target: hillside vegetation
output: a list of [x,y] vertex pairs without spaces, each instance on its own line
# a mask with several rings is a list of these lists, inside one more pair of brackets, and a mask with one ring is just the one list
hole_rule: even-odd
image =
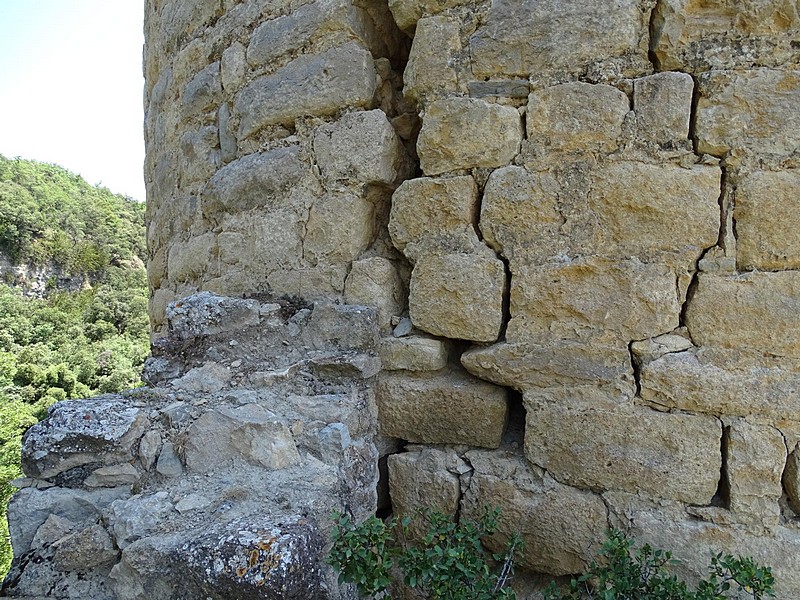
[[[59,400],[88,397],[100,393],[115,392],[139,385],[141,366],[149,351],[145,257],[144,204],[85,182],[82,178],[58,166],[25,160],[0,157],[0,257],[11,264],[52,273],[42,297],[27,295],[28,289],[15,286],[15,276],[6,268],[0,288],[0,503],[3,519],[0,534],[0,576],[6,572],[11,555],[5,523],[5,507],[14,489],[7,482],[20,476],[19,455],[22,432],[46,414],[47,407]],[[76,291],[60,289],[58,281],[78,277],[84,284]]]

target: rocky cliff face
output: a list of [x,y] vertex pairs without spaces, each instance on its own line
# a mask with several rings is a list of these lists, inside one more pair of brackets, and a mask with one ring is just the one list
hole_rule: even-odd
[[[180,572],[208,597],[267,597],[290,582],[279,573],[260,588],[243,556],[272,535],[297,549],[285,555],[316,565],[327,527],[323,508],[348,506],[361,515],[375,510],[378,457],[387,456],[390,503],[400,513],[424,505],[468,516],[487,504],[502,508],[502,527],[492,545],[518,530],[528,543],[523,565],[529,572],[559,575],[581,571],[611,525],[629,529],[642,541],[674,549],[690,578],[713,550],[745,554],[774,567],[779,599],[800,597],[800,480],[798,474],[800,351],[800,238],[793,226],[800,181],[800,9],[792,3],[661,0],[588,1],[336,0],[266,2],[149,0],[145,57],[150,309],[157,350],[149,374],[161,391],[141,399],[142,429],[74,462],[59,440],[81,425],[63,405],[26,440],[30,500],[16,500],[18,571],[11,590],[33,593],[25,574],[38,556],[56,573],[77,571],[55,555],[71,536],[97,534],[110,549],[81,571],[110,598],[183,598],[164,573]],[[271,480],[284,498],[270,501],[265,522],[253,517],[253,484]],[[324,570],[309,569],[301,585],[321,596],[340,594]],[[60,515],[47,495],[71,494],[70,506],[96,505],[92,514]],[[147,530],[136,503],[158,503],[169,516]],[[218,305],[237,314],[232,324],[210,326],[203,315]],[[110,481],[109,466],[135,479],[97,491],[88,481]],[[232,512],[221,511],[228,488],[247,490]],[[48,514],[72,523],[54,535]],[[33,518],[22,505],[43,506]]]

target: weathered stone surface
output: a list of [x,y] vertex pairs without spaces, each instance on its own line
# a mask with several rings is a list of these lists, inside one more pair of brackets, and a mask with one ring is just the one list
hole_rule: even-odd
[[538,90],[530,94],[526,114],[527,137],[534,144],[549,150],[573,152],[578,151],[600,151],[609,152],[614,150],[621,135],[623,121],[629,110],[629,100],[625,94],[612,86],[573,82]]
[[94,524],[57,541],[52,545],[53,553],[53,561],[56,567],[64,571],[78,571],[88,569],[117,560],[119,554],[109,533],[100,524]]
[[586,181],[577,191],[548,171],[531,172],[521,167],[507,167],[494,171],[487,182],[481,209],[480,227],[487,243],[512,261],[512,272],[518,260],[524,264],[562,261],[564,256],[603,256],[623,260],[635,256],[642,260],[675,265],[680,268],[692,267],[704,249],[717,243],[719,225],[720,169],[715,167],[697,165],[687,168],[671,165],[654,165],[629,161],[616,161],[603,164],[588,172]]
[[300,181],[308,169],[301,160],[299,146],[287,146],[261,153],[254,153],[234,161],[218,171],[210,180],[202,195],[203,212],[209,215],[226,211],[233,212],[240,212],[259,207],[269,208],[281,202],[290,188]]
[[654,10],[651,46],[661,69],[695,72],[715,68],[730,68],[737,65],[749,66],[753,64],[778,65],[797,55],[792,43],[800,34],[800,14],[796,8],[782,0],[746,0],[739,2],[716,1],[709,3],[700,3],[687,0],[666,0],[658,3]]
[[483,100],[470,98],[448,98],[435,101],[427,107],[423,119],[423,124],[417,143],[417,150],[423,172],[427,175],[437,175],[445,172],[480,167],[498,167],[509,163],[518,152],[522,138],[522,128],[519,112],[512,107],[491,104]]
[[89,519],[96,522],[104,508],[122,496],[127,496],[129,491],[123,488],[100,489],[91,491],[72,488],[53,487],[43,490],[28,488],[19,491],[13,495],[8,508],[9,530],[15,558],[20,556],[29,550],[40,527],[53,515],[78,525]]
[[374,205],[363,197],[344,192],[333,192],[315,202],[309,214],[306,226],[306,234],[303,247],[304,257],[313,264],[337,264],[348,263],[354,260],[369,246],[375,235]]
[[474,450],[467,453],[467,457],[474,470],[462,502],[462,518],[478,518],[490,498],[492,506],[500,509],[498,532],[487,539],[490,550],[501,552],[511,535],[519,534],[526,545],[518,563],[519,566],[536,572],[562,576],[584,570],[603,541],[603,533],[607,526],[605,505],[599,496],[558,483],[535,467],[531,467],[521,456],[502,451],[486,451]]
[[414,33],[418,21],[425,15],[433,15],[451,8],[467,4],[469,0],[389,0],[388,4],[394,19],[399,27],[404,31],[408,33]]
[[432,334],[452,338],[486,342],[494,341],[498,338],[503,321],[503,311],[502,307],[505,279],[504,265],[488,251],[482,255],[472,254],[461,254],[429,255],[418,260],[412,273],[409,297],[409,311],[411,319],[415,326]]
[[590,63],[637,52],[639,61],[645,62],[647,51],[642,41],[647,35],[647,15],[645,7],[637,0],[624,0],[610,5],[597,3],[592,0],[549,0],[545,1],[525,0],[500,0],[492,3],[486,22],[470,39],[470,49],[475,77],[526,76],[548,70],[578,70]]
[[182,474],[184,470],[181,460],[176,451],[173,443],[169,442],[165,442],[160,451],[156,465],[156,471],[160,474],[167,477],[176,477]]
[[287,517],[276,520],[265,516],[255,519],[248,518],[231,523],[222,523],[209,527],[203,535],[185,544],[181,549],[184,553],[183,560],[202,581],[201,588],[210,590],[218,597],[234,597],[244,600],[305,600],[319,595],[319,565],[322,543],[316,524],[303,517]]
[[587,396],[598,402],[612,398],[631,398],[634,393],[633,374],[628,349],[622,342],[614,345],[599,340],[579,341],[552,340],[541,344],[521,342],[513,343],[504,342],[487,347],[472,348],[461,355],[461,362],[469,372],[484,380],[525,391],[545,390],[554,398],[561,397],[563,403]]
[[132,485],[140,479],[140,475],[137,469],[132,465],[128,463],[124,463],[119,465],[113,465],[104,467],[94,470],[91,474],[83,483],[88,487],[114,487],[119,486]]
[[220,63],[220,76],[223,89],[227,92],[233,92],[243,85],[247,69],[246,54],[246,48],[239,42],[234,42],[223,51]]
[[438,16],[423,18],[418,22],[407,65],[403,73],[404,95],[414,101],[432,99],[456,92],[458,88],[458,79],[454,64],[454,57],[461,51],[460,30],[460,21],[452,18]]
[[183,391],[198,393],[214,393],[218,392],[227,386],[232,376],[230,369],[213,361],[209,361],[201,366],[191,369],[188,373],[172,382],[172,386]]
[[126,499],[115,500],[105,512],[109,527],[113,533],[117,546],[122,549],[134,542],[155,532],[174,514],[175,510],[167,492],[161,491],[152,494],[138,494]]
[[170,247],[167,260],[167,271],[171,280],[176,281],[190,279],[203,273],[207,268],[215,247],[215,235],[210,233],[190,238],[187,242],[176,242]]
[[699,274],[696,292],[686,310],[686,324],[695,343],[726,348],[748,348],[780,356],[800,358],[800,321],[796,318],[800,307],[800,272],[785,271],[773,273],[751,273],[729,277],[704,273]]
[[317,129],[314,138],[314,151],[324,181],[330,185],[336,183],[353,184],[360,189],[364,184],[375,183],[393,185],[407,174],[411,167],[406,151],[383,110],[377,110],[348,113],[334,123],[324,125]]
[[447,371],[429,375],[391,374],[385,373],[380,376],[377,390],[380,429],[384,435],[418,443],[461,444],[485,447],[497,447],[500,442],[508,412],[506,390],[475,378],[461,371]]
[[716,491],[721,467],[720,442],[722,430],[719,421],[710,417],[662,413],[640,408],[623,409],[612,411],[591,409],[571,410],[558,407],[528,410],[525,435],[525,455],[532,463],[545,469],[562,483],[590,489],[640,491],[654,497],[673,499],[692,504],[709,504]]
[[707,577],[711,552],[753,557],[757,563],[771,566],[775,581],[775,597],[781,600],[789,600],[795,598],[800,587],[800,536],[794,528],[778,526],[768,535],[755,534],[742,529],[689,518],[677,518],[672,514],[663,515],[656,509],[649,507],[626,511],[623,517],[630,528],[629,533],[641,544],[647,543],[656,548],[670,548],[679,563],[675,569],[678,577],[694,581]]
[[340,348],[346,350],[360,350],[370,352],[378,347],[379,339],[378,312],[374,309],[362,306],[342,305],[325,302],[316,302],[313,309],[310,325],[305,332],[305,342],[314,349],[323,349]]
[[41,526],[37,529],[35,534],[31,543],[31,547],[39,547],[48,546],[57,541],[65,537],[75,528],[76,524],[71,520],[51,514]]
[[121,398],[100,396],[96,398],[77,402],[68,401],[57,403],[49,409],[47,419],[31,427],[23,437],[22,458],[22,469],[30,477],[51,478],[71,468],[93,463],[114,464],[134,458],[132,449],[148,426],[147,416],[142,411],[125,403]]
[[757,171],[748,176],[737,185],[733,218],[736,224],[736,255],[737,265],[740,269],[775,270],[800,268],[800,231],[791,225],[800,222],[800,204],[797,199],[800,188],[800,170],[794,169],[780,172]]
[[511,290],[511,318],[506,335],[509,342],[523,342],[558,336],[568,339],[600,329],[615,332],[622,340],[642,339],[670,331],[678,326],[680,309],[673,273],[667,267],[633,261],[613,261],[598,259],[586,259],[569,263],[538,266],[520,266],[513,270]]
[[656,143],[665,144],[679,140],[687,140],[689,133],[691,110],[694,83],[690,74],[675,72],[661,72],[647,77],[636,79],[634,83],[633,103],[636,118],[637,136]]
[[478,243],[473,224],[479,207],[477,186],[472,176],[458,176],[446,178],[433,178],[425,177],[404,181],[393,194],[389,225],[389,230],[394,246],[400,250],[413,262],[425,254],[438,253],[447,250],[471,251]]
[[145,471],[149,471],[153,465],[158,455],[162,442],[161,436],[158,431],[150,430],[145,433],[142,437],[139,444],[139,458]]
[[752,69],[743,71],[712,71],[702,74],[699,79],[699,95],[695,130],[699,151],[719,156],[736,149],[745,149],[760,154],[790,155],[800,147],[800,71],[790,71],[766,69]]
[[208,110],[216,109],[221,95],[222,90],[220,80],[220,62],[214,62],[199,72],[186,86],[182,95],[182,107],[185,115],[191,115]]
[[[643,340],[633,342],[630,346],[630,352],[636,362],[639,366],[647,364],[669,353],[677,353],[694,348],[692,341],[683,335],[670,333]],[[679,333],[685,333],[685,329],[679,329]]]
[[470,467],[452,451],[423,448],[424,449],[388,456],[389,484],[394,515],[412,517],[415,535],[424,534],[425,528],[418,512],[421,509],[427,509],[455,517],[459,509],[459,503],[461,495],[460,474],[469,471]]
[[302,6],[290,13],[265,22],[253,31],[247,51],[247,60],[250,65],[255,67],[273,64],[283,55],[300,50],[314,38],[337,30],[348,31],[358,36],[366,26],[357,8],[345,0],[319,0]]
[[778,502],[782,494],[781,479],[787,457],[787,450],[783,435],[776,428],[753,424],[743,419],[734,419],[725,423],[725,435],[723,439],[729,490],[729,507],[739,521],[771,527],[777,524],[780,514]]
[[381,328],[388,329],[391,324],[391,318],[402,313],[405,307],[405,292],[403,283],[399,273],[393,262],[381,257],[373,257],[365,259],[354,261],[345,283],[345,300],[348,304],[359,305],[371,305],[377,307],[379,324]]
[[253,464],[270,470],[280,469],[299,464],[300,458],[291,433],[286,425],[259,405],[250,404],[235,408],[222,408],[204,413],[189,429],[187,442],[184,450],[186,466],[190,471],[206,473],[225,468],[239,460],[247,460]]
[[207,292],[201,292],[184,298],[171,304],[168,308],[166,314],[171,334],[182,341],[186,341],[196,337],[210,336],[243,328],[260,323],[260,306],[257,300],[249,299],[242,299],[226,297]]
[[376,76],[371,54],[353,41],[318,55],[307,55],[299,57],[273,74],[256,79],[241,91],[237,97],[234,106],[240,121],[238,135],[240,139],[248,137],[267,125],[289,123],[302,116],[311,115],[323,116],[332,114],[344,107],[366,107],[371,104],[376,84]]
[[435,371],[443,368],[447,365],[448,349],[446,343],[442,340],[419,336],[393,337],[382,338],[380,346],[380,356],[383,369],[388,370],[427,371]]
[[786,365],[770,360],[748,364],[733,360],[724,360],[715,353],[702,349],[698,351],[670,353],[642,366],[640,379],[642,399],[659,406],[715,415],[722,414],[736,416],[760,415],[780,419],[794,419],[800,410],[800,373],[796,362]]

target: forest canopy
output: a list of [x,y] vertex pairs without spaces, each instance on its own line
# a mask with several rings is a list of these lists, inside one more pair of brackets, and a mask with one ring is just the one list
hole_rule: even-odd
[[[20,159],[8,159],[0,155],[0,260],[30,270],[37,268],[51,274],[44,291],[27,289],[6,267],[0,287],[0,518],[0,577],[7,571],[11,556],[4,509],[14,490],[8,482],[21,475],[19,455],[23,431],[43,417],[54,402],[119,391],[140,385],[141,368],[149,352],[149,328],[148,324],[144,204],[85,182],[81,177],[55,165]],[[73,278],[82,283],[78,288],[62,289],[58,283]]]

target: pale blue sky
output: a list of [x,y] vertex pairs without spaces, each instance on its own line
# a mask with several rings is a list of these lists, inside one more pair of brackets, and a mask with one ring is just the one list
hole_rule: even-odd
[[0,0],[0,154],[57,163],[81,175],[91,184],[101,183],[112,191],[145,200],[142,170],[144,151],[142,132],[142,90],[143,0]]

